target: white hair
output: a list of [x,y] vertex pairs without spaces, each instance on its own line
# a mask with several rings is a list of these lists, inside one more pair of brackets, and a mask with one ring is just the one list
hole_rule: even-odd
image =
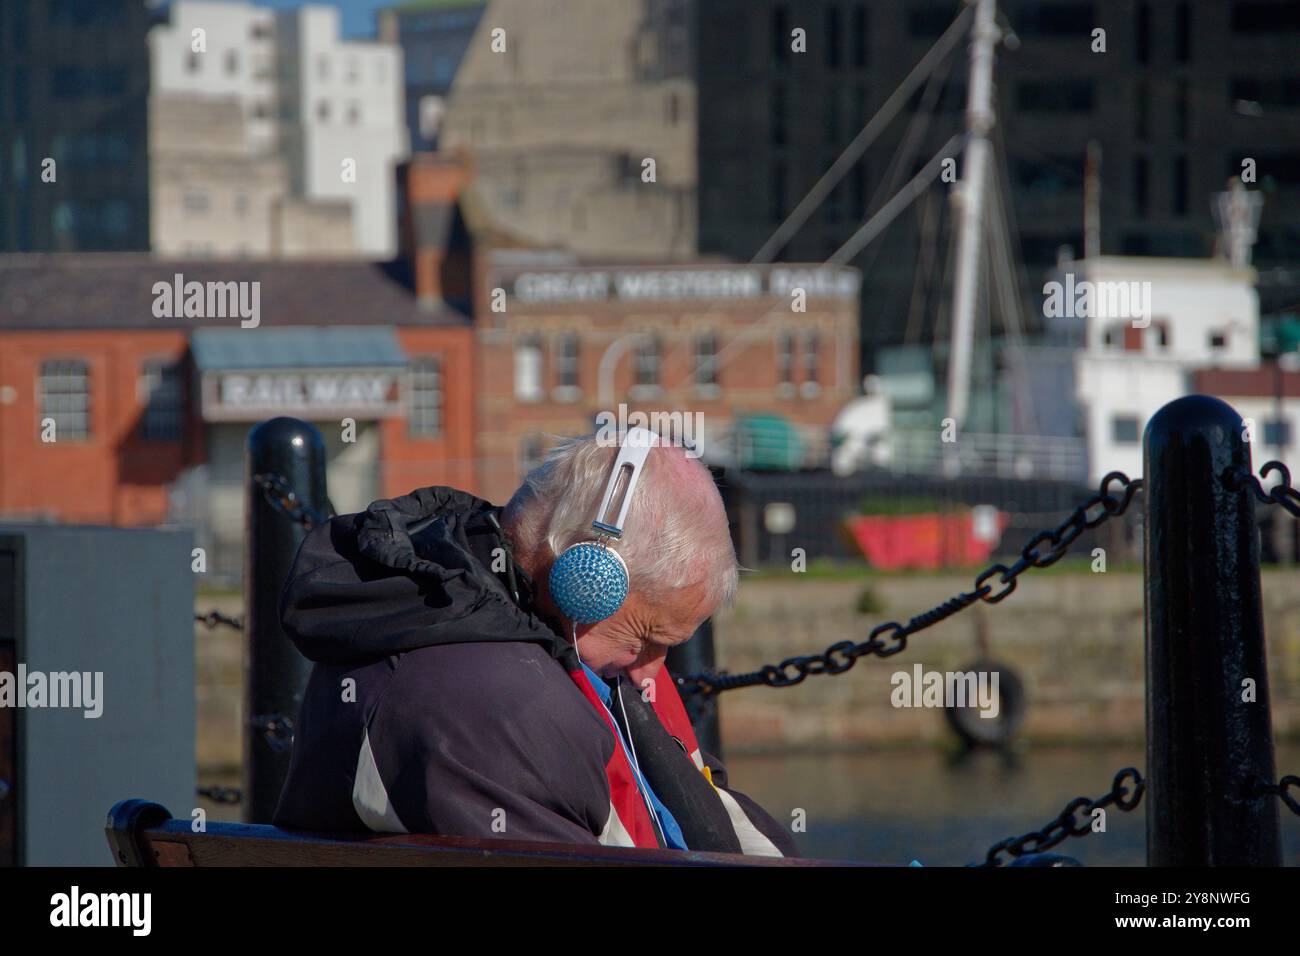
[[[677,447],[663,443],[652,448],[634,492],[622,538],[609,544],[628,565],[631,588],[654,602],[670,600],[673,590],[703,584],[710,608],[734,600],[739,570],[722,500],[707,468]],[[592,526],[619,449],[588,437],[566,440],[553,449],[542,464],[530,472],[504,509],[504,517],[511,530],[516,550],[548,564],[569,545],[596,537]]]

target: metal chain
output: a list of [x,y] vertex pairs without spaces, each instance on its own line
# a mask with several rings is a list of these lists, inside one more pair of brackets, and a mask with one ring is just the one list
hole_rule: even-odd
[[205,624],[208,629],[213,629],[219,625],[223,625],[238,631],[243,631],[243,624],[240,618],[226,615],[215,609],[211,609],[205,614],[194,613],[194,618],[196,622]]
[[1241,465],[1230,468],[1225,477],[1230,487],[1237,489],[1244,487],[1249,489],[1260,503],[1279,505],[1295,517],[1300,517],[1300,491],[1292,487],[1291,470],[1283,463],[1273,459],[1262,466],[1259,473],[1261,478],[1267,478],[1272,471],[1280,471],[1281,481],[1266,492],[1260,480]]
[[[874,655],[884,658],[903,651],[910,635],[938,623],[981,600],[991,604],[1000,602],[1015,590],[1018,576],[1030,568],[1044,568],[1058,562],[1082,533],[1124,513],[1142,484],[1142,478],[1131,480],[1122,472],[1112,471],[1103,478],[1097,491],[1082,503],[1056,528],[1038,532],[1025,545],[1018,560],[1010,566],[1000,563],[989,566],[976,577],[974,591],[961,593],[903,624],[893,621],[875,627],[865,642],[839,641],[819,654],[791,657],[776,665],[767,665],[756,671],[734,675],[708,672],[677,678],[678,689],[683,695],[700,694],[712,696],[724,691],[751,686],[789,687],[800,683],[811,674],[838,674],[849,670],[860,657]],[[1119,482],[1121,495],[1117,496],[1110,491],[1111,482]],[[994,585],[986,583],[996,575],[1002,587],[994,593]]]
[[285,478],[277,474],[255,474],[252,479],[262,489],[267,501],[277,510],[309,531],[313,528],[325,522],[333,512],[332,506],[328,506],[329,514],[323,515],[303,502]]
[[1282,777],[1276,784],[1260,779],[1256,779],[1255,796],[1270,795],[1279,797],[1287,808],[1297,815],[1300,815],[1300,800],[1296,795],[1292,795],[1289,790],[1294,787],[1300,793],[1300,775],[1289,774]]
[[[1003,864],[1003,853],[1012,858],[1043,852],[1071,837],[1082,837],[1092,832],[1092,815],[1095,810],[1113,805],[1126,813],[1137,807],[1145,791],[1145,780],[1137,769],[1128,767],[1115,774],[1110,792],[1095,800],[1080,796],[1069,802],[1058,816],[1042,829],[1019,836],[1005,839],[990,847],[983,862],[973,865],[981,867],[996,867]],[[1126,786],[1131,779],[1132,791]]]
[[208,787],[199,787],[196,791],[197,795],[219,804],[237,804],[242,802],[243,798],[242,791],[238,788],[219,786],[210,786]]

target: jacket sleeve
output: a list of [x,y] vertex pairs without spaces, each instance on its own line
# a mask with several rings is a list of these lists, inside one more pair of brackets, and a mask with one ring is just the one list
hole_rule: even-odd
[[730,815],[732,824],[741,840],[742,850],[746,855],[756,855],[798,857],[802,855],[790,831],[782,825],[747,795],[732,789],[727,784],[727,771],[719,758],[701,749],[701,755],[710,773],[711,779]]

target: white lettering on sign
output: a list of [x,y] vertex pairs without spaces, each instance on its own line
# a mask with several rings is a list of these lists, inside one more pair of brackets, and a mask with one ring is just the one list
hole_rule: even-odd
[[517,278],[514,285],[514,297],[523,302],[602,300],[609,298],[609,276],[602,272],[588,273],[524,273]]
[[628,300],[733,299],[744,299],[758,297],[762,291],[762,278],[758,270],[704,270],[650,271],[618,272],[615,279],[619,299]]
[[769,269],[746,267],[707,269],[627,269],[610,272],[566,270],[547,272],[523,272],[514,277],[512,298],[523,303],[542,303],[619,300],[624,301],[736,300],[756,299],[763,296],[788,297],[792,288],[803,288],[813,297],[850,298],[857,296],[860,279],[856,270],[811,266]]
[[849,298],[857,295],[859,287],[859,275],[855,272],[846,270],[813,267],[809,268],[776,268],[772,270],[769,281],[771,295],[787,298],[794,289],[802,288],[812,297]]
[[219,388],[219,401],[222,406],[237,408],[249,407],[266,408],[377,408],[387,404],[394,380],[393,375],[384,373],[270,373],[235,374],[222,375]]

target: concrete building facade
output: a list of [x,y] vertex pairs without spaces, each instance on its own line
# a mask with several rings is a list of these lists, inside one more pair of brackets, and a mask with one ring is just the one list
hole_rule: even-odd
[[[177,129],[157,128],[150,134],[159,147],[153,175],[174,190],[182,178],[196,183],[190,193],[210,192],[207,205],[246,210],[253,200],[237,188],[245,175],[260,185],[262,230],[233,231],[201,219],[203,200],[192,196],[190,210],[169,208],[155,217],[155,248],[166,254],[259,254],[340,254],[349,252],[374,258],[389,258],[396,252],[394,166],[407,155],[407,139],[401,109],[401,52],[395,45],[340,39],[337,8],[311,5],[279,13],[240,2],[181,0],[169,7],[170,21],[150,32],[157,119],[175,124]],[[188,116],[222,102],[223,134],[212,133],[215,144],[180,135]],[[338,238],[344,209],[352,232],[346,245]],[[268,184],[279,177],[285,185],[277,191]],[[284,165],[283,174],[271,170],[275,162]],[[186,225],[187,211],[198,221]],[[213,157],[203,170],[203,156]]]
[[492,0],[480,19],[455,77],[439,136],[442,148],[471,150],[476,158],[480,198],[490,216],[537,245],[564,247],[582,256],[687,259],[696,252],[696,94],[692,73],[691,14],[688,0],[570,0],[564,3]]

